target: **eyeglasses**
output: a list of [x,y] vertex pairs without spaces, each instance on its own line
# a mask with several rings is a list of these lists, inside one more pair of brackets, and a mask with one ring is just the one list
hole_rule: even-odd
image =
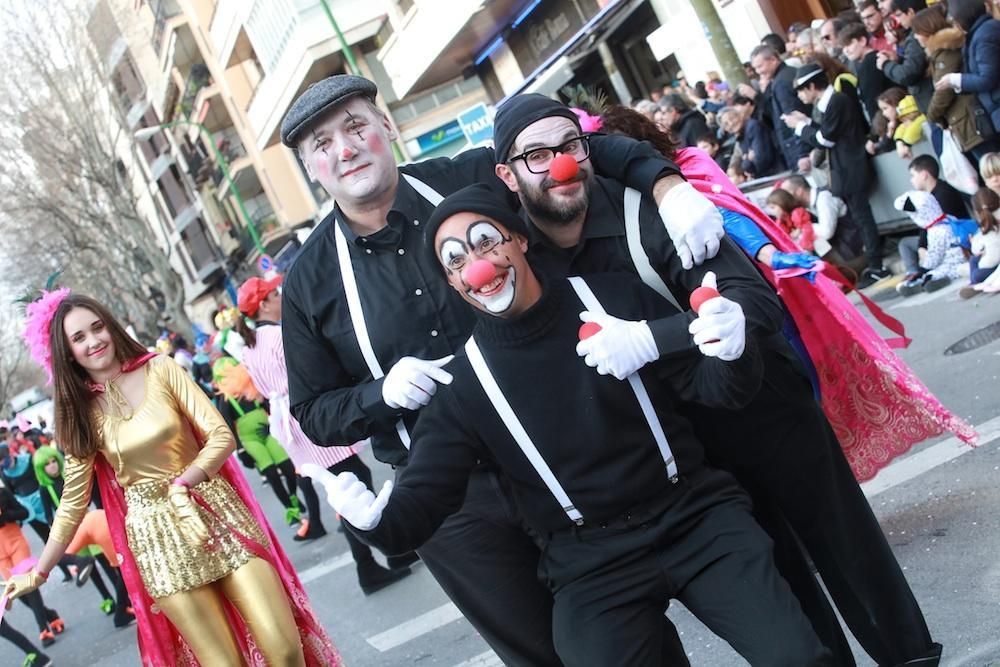
[[557,154],[571,155],[578,163],[588,158],[590,150],[589,141],[590,135],[581,135],[568,140],[562,144],[557,146],[535,148],[518,155],[512,157],[507,160],[507,165],[518,160],[523,160],[529,172],[536,174],[542,174],[547,172],[552,161]]

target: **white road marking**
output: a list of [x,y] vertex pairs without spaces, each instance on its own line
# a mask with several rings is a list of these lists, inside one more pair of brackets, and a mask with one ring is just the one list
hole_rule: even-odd
[[448,603],[403,623],[395,627],[366,639],[369,644],[381,652],[390,650],[408,642],[422,635],[462,618],[462,614],[453,603]]
[[503,667],[504,662],[491,650],[473,657],[454,666],[455,667]]
[[[912,479],[923,473],[974,450],[956,437],[951,437],[937,444],[898,460],[879,472],[876,477],[861,485],[866,497],[871,498],[887,490]],[[1000,437],[1000,417],[995,417],[975,427],[979,435],[979,445],[983,446]]]
[[354,562],[350,552],[346,552],[330,560],[311,567],[303,571],[299,575],[300,581],[304,585],[336,570],[351,564]]

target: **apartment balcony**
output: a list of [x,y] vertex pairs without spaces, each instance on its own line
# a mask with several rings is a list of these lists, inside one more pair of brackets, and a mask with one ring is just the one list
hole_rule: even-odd
[[[277,142],[280,123],[290,105],[308,83],[331,74],[344,71],[344,61],[340,42],[319,0],[253,0],[242,26],[264,76],[255,88],[247,110],[248,123],[254,134],[257,147],[263,149]],[[368,0],[327,0],[347,43],[353,45],[373,38],[385,22],[385,14],[381,3]],[[216,29],[213,21],[213,37],[219,33],[220,39],[229,40],[232,28]],[[239,57],[241,40],[237,31],[230,60]]]
[[537,0],[451,0],[447,2],[424,0],[417,3],[403,18],[378,52],[378,57],[391,79],[396,98],[401,98],[456,78],[473,65],[478,56],[489,51],[498,38],[499,29],[516,21],[519,15],[528,11],[538,4]]

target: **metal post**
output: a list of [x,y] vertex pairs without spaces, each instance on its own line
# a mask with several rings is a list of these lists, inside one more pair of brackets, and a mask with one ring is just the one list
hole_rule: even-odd
[[338,25],[328,4],[327,0],[320,0],[320,3],[341,45],[341,49],[347,61],[350,72],[357,76],[362,76],[361,72],[355,60],[351,49]]
[[267,253],[265,249],[255,223],[248,213],[243,199],[230,175],[228,162],[216,145],[209,130],[201,123],[188,120],[179,120],[159,125],[163,129],[186,125],[196,127],[205,137],[223,174],[230,192],[236,201],[240,214],[245,220],[247,228],[256,248],[262,255]]

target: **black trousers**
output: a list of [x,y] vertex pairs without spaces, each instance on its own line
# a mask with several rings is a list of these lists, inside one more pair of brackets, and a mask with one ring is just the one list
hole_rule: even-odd
[[852,218],[860,229],[868,268],[882,268],[882,248],[881,239],[875,219],[869,203],[869,190],[865,188],[843,192],[838,195],[843,199]]
[[787,584],[778,574],[771,555],[771,541],[751,516],[750,501],[729,474],[704,467],[682,478],[666,499],[657,499],[656,505],[638,508],[611,525],[570,529],[551,536],[544,552],[544,571],[555,596],[553,631],[557,650],[567,667],[599,665],[673,665],[658,632],[668,599],[677,598],[717,635],[724,639],[752,665],[786,666],[833,665],[832,657],[816,635]]
[[552,642],[552,594],[538,579],[540,552],[494,473],[478,469],[471,475],[463,508],[448,518],[417,552],[440,586],[507,666],[544,667],[561,665]]
[[[863,648],[880,665],[897,665],[933,652],[934,646],[922,612],[861,489],[853,475],[830,424],[812,395],[812,389],[794,360],[774,350],[765,349],[765,383],[749,407],[720,416],[718,410],[701,416],[696,405],[687,410],[713,464],[731,471],[754,497],[764,499],[781,513],[808,552],[842,617]],[[813,618],[814,627],[824,627],[825,619]],[[798,549],[797,545],[785,544],[782,549]],[[800,597],[810,598],[809,591]]]

